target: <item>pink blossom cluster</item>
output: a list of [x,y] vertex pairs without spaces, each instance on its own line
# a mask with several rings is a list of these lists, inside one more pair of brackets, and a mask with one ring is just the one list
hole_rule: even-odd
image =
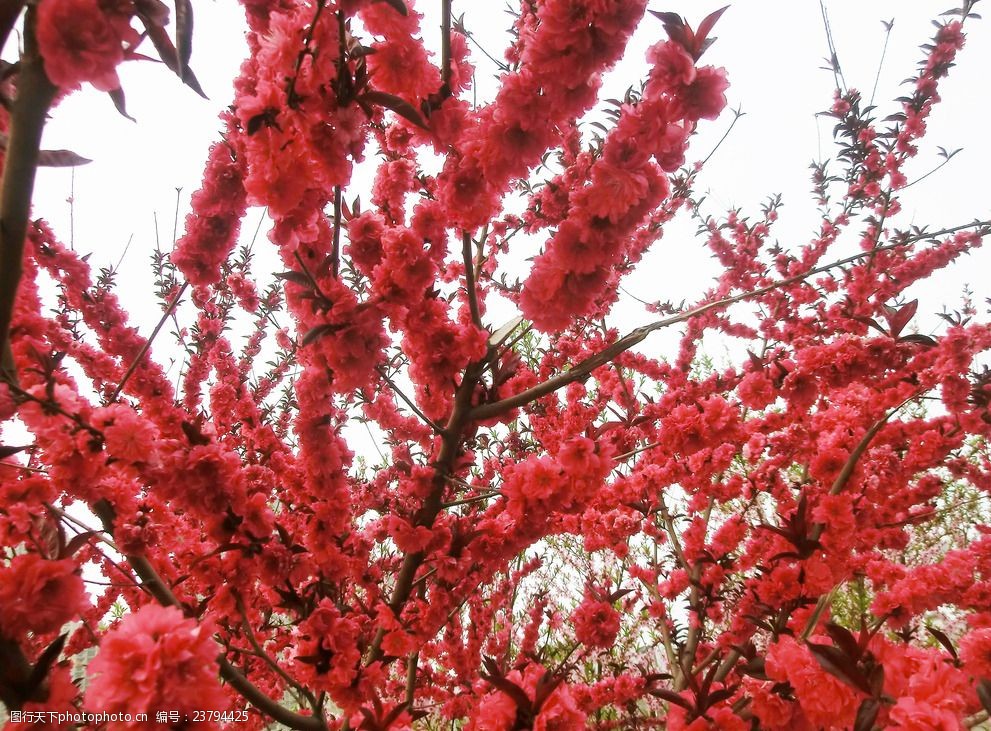
[[541,329],[552,331],[563,329],[574,317],[589,314],[594,303],[615,281],[617,269],[631,253],[627,248],[634,241],[633,234],[671,192],[666,175],[682,165],[688,138],[699,118],[715,118],[726,103],[724,93],[728,85],[723,70],[710,67],[697,68],[686,50],[672,40],[654,45],[647,53],[653,69],[641,100],[624,107],[614,129],[609,134],[598,157],[588,162],[588,183],[569,189],[567,210],[542,254],[536,259],[520,300],[521,311]]

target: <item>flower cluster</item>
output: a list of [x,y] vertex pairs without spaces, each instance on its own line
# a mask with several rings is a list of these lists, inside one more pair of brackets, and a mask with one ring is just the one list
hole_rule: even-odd
[[120,82],[116,69],[125,58],[125,53],[138,43],[140,36],[131,26],[134,8],[127,3],[96,0],[44,0],[38,4],[37,39],[47,75],[54,84],[70,89],[87,82],[103,92],[120,89]]
[[14,558],[7,566],[0,568],[0,635],[10,640],[28,632],[44,634],[57,630],[80,614],[87,604],[78,565],[71,559],[47,560],[36,554],[22,554]]
[[[852,90],[834,99],[841,170],[813,170],[820,218],[806,244],[776,243],[780,202],[714,217],[693,189],[703,164],[685,167],[694,130],[725,107],[726,72],[699,62],[721,10],[692,27],[674,13],[652,12],[669,38],[649,46],[645,79],[607,109],[602,137],[582,139],[605,74],[619,59],[647,9],[644,0],[551,0],[521,3],[497,92],[475,104],[471,17],[442,16],[441,54],[430,53],[413,0],[244,0],[249,52],[174,253],[155,257],[156,294],[175,323],[175,368],[161,366],[166,327],[145,341],[113,290],[114,271],[98,275],[41,220],[30,222],[17,292],[0,390],[4,435],[0,466],[0,694],[9,707],[153,713],[201,710],[251,709],[243,729],[411,729],[421,724],[487,731],[631,728],[705,729],[956,728],[979,714],[991,688],[991,537],[988,527],[991,323],[969,299],[935,320],[930,303],[906,293],[981,244],[991,223],[956,224],[931,234],[899,217],[898,190],[971,18],[941,24],[909,93],[882,131]],[[65,89],[87,82],[121,100],[115,68],[141,39],[129,26],[141,21],[158,50],[170,51],[164,7],[154,1],[39,0],[26,13],[50,78]],[[693,217],[720,273],[694,304],[643,303],[656,321],[624,335],[613,326],[621,283],[678,213]],[[266,280],[250,247],[235,248],[247,206],[265,206],[280,270]],[[161,55],[186,81],[190,3],[176,2],[177,50]],[[675,348],[658,355],[648,334],[674,325],[682,330]],[[744,344],[713,361],[705,356],[715,334]],[[375,173],[359,196],[351,170],[367,155]],[[69,674],[98,646],[81,696]],[[5,77],[17,105],[24,66],[10,66]],[[122,603],[134,610],[108,628],[100,624]],[[103,574],[87,597],[80,567]],[[541,246],[521,284],[518,263]]]
[[198,286],[216,283],[220,276],[220,266],[228,257],[235,246],[246,206],[246,195],[243,187],[244,163],[227,144],[219,143],[212,146],[206,163],[203,186],[192,195],[190,203],[191,211],[187,216],[185,233],[177,242],[171,259],[191,284]]
[[179,711],[183,720],[177,728],[201,727],[201,723],[194,723],[193,711],[213,710],[224,711],[229,705],[218,680],[216,660],[219,648],[211,636],[211,626],[185,618],[178,608],[147,605],[125,618],[103,638],[97,655],[88,668],[92,678],[86,690],[86,707],[94,712],[136,714],[145,712],[152,721],[125,723],[120,727],[137,729],[154,728],[155,711]]
[[693,60],[679,44],[669,41],[652,46],[647,55],[653,67],[642,100],[624,106],[615,127],[604,141],[600,155],[588,164],[588,182],[571,188],[568,195],[568,209],[542,255],[536,259],[520,300],[521,311],[544,331],[560,331],[577,316],[590,315],[592,306],[614,281],[618,267],[630,256],[635,231],[669,194],[670,187],[665,174],[683,164],[688,137],[699,118],[714,118],[725,105],[726,72],[710,67],[696,68]]

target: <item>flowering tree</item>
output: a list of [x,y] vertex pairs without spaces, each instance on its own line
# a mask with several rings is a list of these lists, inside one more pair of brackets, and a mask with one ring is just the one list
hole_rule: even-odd
[[[27,726],[73,727],[76,713],[98,713],[105,728],[214,727],[320,729],[818,729],[954,729],[981,724],[991,706],[991,538],[978,510],[972,530],[937,534],[935,553],[910,550],[942,520],[948,495],[980,496],[990,486],[991,372],[978,361],[991,345],[991,323],[968,301],[930,336],[912,330],[918,304],[903,293],[980,244],[991,223],[949,222],[938,231],[899,223],[899,191],[971,17],[971,1],[941,24],[898,111],[881,121],[855,90],[840,90],[831,106],[840,152],[835,168],[813,170],[821,221],[804,246],[772,246],[775,200],[756,217],[701,215],[685,155],[694,131],[725,107],[726,72],[700,62],[719,12],[692,26],[673,13],[646,13],[644,0],[546,0],[521,3],[498,92],[489,104],[471,105],[468,38],[444,0],[441,58],[428,54],[410,0],[244,0],[250,49],[179,242],[156,266],[164,325],[187,292],[196,312],[179,337],[187,352],[180,386],[173,386],[110,287],[28,210],[36,166],[79,162],[71,153],[39,150],[46,113],[83,84],[108,93],[126,114],[116,68],[148,40],[163,62],[190,87],[191,2],[175,0],[175,31],[160,0],[44,0],[26,5],[21,59],[4,70],[6,153],[0,202],[0,335],[5,343],[0,407],[8,435],[30,433],[27,444],[3,446],[0,474],[0,701]],[[680,210],[695,216],[722,272],[703,299],[688,309],[654,303],[655,321],[624,334],[607,325],[621,283]],[[648,49],[646,77],[619,100],[600,100],[600,74],[617,62],[638,23],[656,23],[668,36]],[[235,249],[246,207],[266,206],[283,271],[259,288],[248,248]],[[698,348],[706,332],[743,340],[750,350],[739,363],[705,367]],[[660,328],[681,328],[680,348],[665,359],[637,347]],[[354,454],[354,424],[365,424],[378,442],[378,458]],[[362,204],[351,171],[366,156],[379,160]],[[227,327],[248,318],[255,325],[245,347],[236,349]],[[599,104],[609,122],[590,138],[579,123]],[[0,34],[9,35],[22,9],[15,1],[0,11]],[[525,254],[536,254],[522,282],[506,274]],[[503,325],[487,314],[509,303],[521,314]],[[109,588],[86,594],[83,565]],[[253,371],[262,352],[272,357],[262,376]],[[506,200],[522,201],[522,214],[506,213]],[[860,245],[842,257],[844,238]]]

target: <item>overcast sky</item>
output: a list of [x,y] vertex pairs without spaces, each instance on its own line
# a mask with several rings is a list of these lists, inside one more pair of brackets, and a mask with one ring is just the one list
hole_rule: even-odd
[[[231,82],[245,53],[242,16],[234,0],[197,3],[192,65],[210,99],[201,100],[159,64],[130,62],[119,71],[134,123],[119,116],[108,97],[87,86],[56,109],[45,133],[44,147],[66,147],[94,161],[71,172],[45,169],[39,176],[35,197],[35,215],[49,218],[64,241],[70,238],[68,197],[74,188],[72,239],[77,250],[94,253],[90,263],[105,265],[118,261],[129,238],[134,237],[125,260],[124,301],[135,310],[152,289],[148,256],[156,241],[152,215],[157,211],[163,246],[171,242],[173,209],[178,187],[183,207],[198,183],[207,146],[219,136],[218,113],[231,102]],[[812,0],[743,0],[732,5],[716,26],[717,41],[703,59],[728,69],[730,107],[741,107],[745,115],[700,178],[699,190],[707,192],[710,213],[738,206],[755,214],[769,194],[784,193],[785,206],[777,235],[785,246],[805,243],[815,223],[809,193],[809,162],[832,155],[830,120],[815,117],[832,102],[833,75],[821,69],[827,47],[819,3]],[[991,27],[987,20],[968,23],[968,42],[950,79],[942,87],[944,102],[931,119],[926,151],[909,169],[910,180],[937,164],[936,146],[965,149],[946,168],[905,192],[903,221],[948,226],[991,214],[986,175],[991,163],[987,74],[991,66]],[[924,44],[935,30],[930,23],[950,0],[898,2],[835,0],[826,4],[846,82],[871,96],[884,39],[882,20],[896,19],[878,83],[876,100],[885,115],[898,109],[891,100],[903,92],[899,82],[913,74]],[[704,290],[714,269],[701,241],[693,238],[694,225],[674,226],[639,273],[629,281],[629,289],[645,299],[692,299]],[[510,21],[501,2],[455,2],[454,11],[493,55],[500,55],[507,36],[497,31]],[[647,17],[621,66],[607,78],[607,96],[618,95],[644,74],[643,50],[664,34],[659,21]],[[955,304],[964,282],[982,284],[988,269],[986,257],[978,269],[974,263],[961,267],[926,294],[921,311],[938,309],[939,301]],[[714,123],[706,123],[692,145],[689,159],[703,159],[732,120],[729,112]],[[694,25],[721,2],[651,2],[651,9],[680,12]],[[479,55],[476,74],[482,95],[493,88],[496,67]],[[437,46],[439,0],[432,1],[423,26],[429,42]],[[259,219],[255,210],[243,227],[251,233]]]

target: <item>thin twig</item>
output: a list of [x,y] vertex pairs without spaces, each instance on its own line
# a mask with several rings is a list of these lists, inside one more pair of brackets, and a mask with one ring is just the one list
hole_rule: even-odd
[[873,256],[880,252],[906,246],[921,240],[934,238],[970,228],[986,229],[991,225],[991,221],[977,221],[931,233],[920,233],[868,251],[852,255],[752,290],[704,304],[682,313],[636,328],[599,352],[585,359],[566,371],[524,391],[499,401],[482,404],[474,408],[469,416],[473,420],[485,420],[523,406],[550,394],[571,383],[585,380],[594,371],[641,342],[653,332],[691,319],[715,310],[725,308],[736,303],[750,299],[842,266]]
[[184,282],[162,315],[158,323],[145,343],[126,371],[111,397],[109,403],[115,402],[118,398],[127,382],[143,360],[155,339],[175,309],[188,286],[188,282]]
[[[326,731],[326,725],[323,719],[317,716],[304,716],[288,709],[267,695],[256,686],[236,667],[225,658],[221,658],[219,662],[221,675],[228,684],[259,710],[278,722],[298,731]],[[185,613],[184,607],[172,591],[145,557],[136,555],[125,555],[126,560],[142,581],[142,585],[161,605],[176,607]],[[105,500],[101,500],[90,507],[102,522],[107,533],[113,535],[115,515],[112,507]]]
[[[840,472],[835,479],[829,491],[829,495],[839,495],[844,489],[859,461],[866,451],[874,438],[895,414],[909,403],[916,399],[916,395],[913,395],[889,411],[872,425],[854,448]],[[818,541],[826,527],[824,523],[815,523],[812,528],[810,535],[812,541]]]
[[377,370],[390,387],[422,421],[432,428],[437,433],[441,433],[442,429],[432,420],[423,413],[403,392],[393,381],[388,375],[382,366],[377,366]]
[[470,498],[466,498],[444,503],[442,507],[448,508],[480,502],[501,496],[503,494],[498,491],[492,491],[487,493],[475,496]]
[[889,22],[881,21],[886,30],[884,42],[870,98],[869,105],[873,105],[876,93],[888,46],[894,22],[894,18]]
[[704,167],[728,137],[738,121],[744,114],[739,106],[734,112],[734,117],[726,131],[705,158],[701,161],[701,166]]
[[333,229],[332,260],[332,275],[334,279],[338,279],[340,266],[341,214],[342,192],[340,185],[334,187],[334,206]]
[[242,619],[242,627],[249,642],[254,650],[254,654],[262,660],[291,687],[305,698],[316,714],[320,711],[316,700],[311,691],[297,681],[284,670],[262,647],[255,636],[250,624],[245,606],[241,597],[236,595],[236,604]]
[[906,189],[913,186],[929,177],[941,169],[948,164],[959,150],[958,150],[953,153],[949,154],[941,163],[916,179],[904,185],[900,190],[904,191]]
[[820,8],[827,40],[828,47],[830,54],[830,62],[834,76],[835,85],[838,91],[845,92],[846,88],[846,84],[839,61],[826,8],[823,0],[820,0]]
[[180,198],[182,187],[176,187],[176,201],[174,209],[174,221],[172,241],[173,247],[174,248],[177,242],[178,236],[178,221]]
[[442,0],[442,66],[441,70],[442,82],[444,88],[450,90],[450,81],[452,72],[451,63],[451,4],[452,0]]
[[473,323],[480,329],[482,328],[480,310],[477,295],[475,275],[472,258],[471,243],[471,237],[467,232],[463,232],[462,237],[462,252],[465,270],[466,284],[466,290],[469,307]]

